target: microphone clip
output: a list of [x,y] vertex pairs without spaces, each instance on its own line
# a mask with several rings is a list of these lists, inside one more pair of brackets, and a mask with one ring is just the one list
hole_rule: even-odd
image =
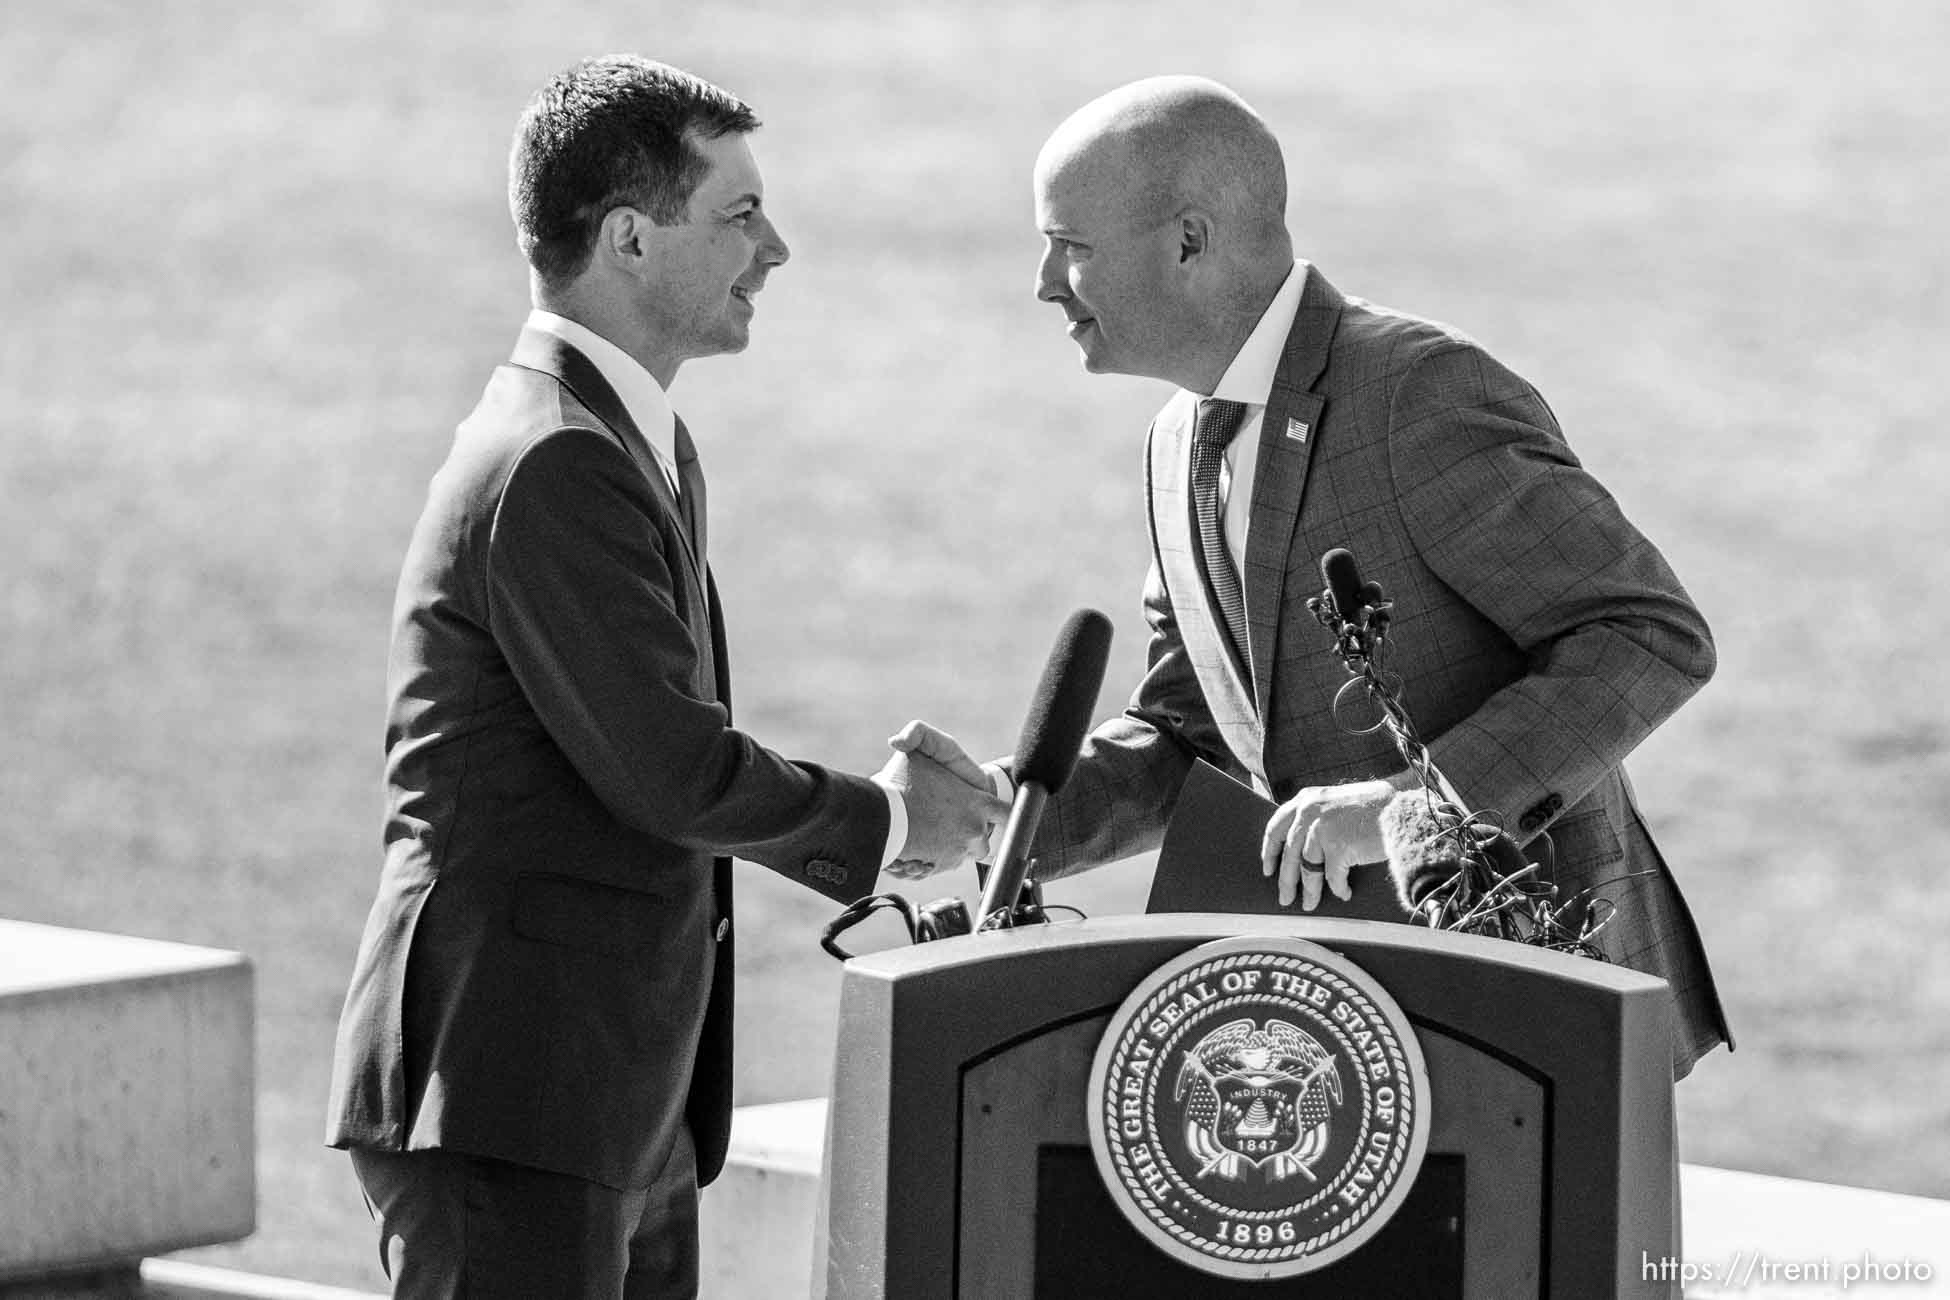
[[[999,906],[978,920],[975,930],[981,932],[1024,925],[1047,923],[1049,919],[1045,910],[1041,885],[1033,876],[1037,861],[1032,858],[1028,862],[1022,884],[1012,905],[1007,907]],[[978,876],[985,889],[989,865],[977,862]]]

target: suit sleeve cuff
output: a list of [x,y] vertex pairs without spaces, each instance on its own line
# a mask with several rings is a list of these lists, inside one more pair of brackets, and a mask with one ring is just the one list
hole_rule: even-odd
[[981,768],[989,778],[993,793],[1004,802],[1013,802],[1016,788],[1014,782],[1006,768],[999,761],[985,764]]
[[906,844],[909,826],[909,820],[904,798],[899,790],[892,785],[876,778],[875,782],[885,794],[889,809],[889,821],[887,838],[880,864],[883,869],[897,859]]

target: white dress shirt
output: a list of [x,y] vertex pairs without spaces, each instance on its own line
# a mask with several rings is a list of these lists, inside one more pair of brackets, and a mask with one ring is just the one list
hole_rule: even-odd
[[[537,308],[530,311],[527,326],[550,334],[577,349],[602,375],[644,437],[675,495],[682,495],[675,466],[675,413],[662,386],[644,367],[620,347],[580,323],[557,314]],[[901,791],[876,777],[876,781],[887,797],[890,814],[888,836],[880,866],[893,862],[906,843],[909,819]]]

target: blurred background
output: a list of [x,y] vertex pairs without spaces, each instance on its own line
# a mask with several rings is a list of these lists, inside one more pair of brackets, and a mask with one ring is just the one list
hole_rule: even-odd
[[[260,1232],[201,1258],[325,1282],[378,1287],[372,1233],[346,1158],[320,1145],[332,1033],[378,866],[384,654],[393,579],[429,476],[525,313],[526,283],[505,212],[505,150],[521,106],[543,78],[585,54],[628,48],[681,65],[748,97],[768,123],[754,143],[792,259],[763,297],[748,354],[689,364],[672,390],[712,475],[714,564],[726,598],[743,727],[786,753],[871,771],[900,722],[925,714],[986,755],[1009,747],[1057,625],[1080,604],[1109,611],[1119,633],[1101,713],[1121,707],[1143,659],[1141,437],[1162,385],[1081,374],[1055,309],[1034,302],[1029,167],[1045,133],[1081,102],[1132,77],[1182,70],[1221,78],[1257,106],[1287,146],[1296,245],[1345,291],[1458,325],[1543,389],[1579,453],[1682,574],[1719,636],[1720,676],[1630,762],[1644,807],[1699,918],[1739,1040],[1679,1089],[1685,1160],[1950,1197],[1950,948],[1941,935],[1950,766],[1946,359],[1950,8],[1917,0],[1835,7],[1798,0],[1442,4],[1381,0],[1355,6],[990,3],[906,9],[860,3],[473,6],[453,1],[70,3],[0,12],[0,916],[242,949],[259,965]],[[749,865],[741,869],[740,1102],[825,1093],[840,970],[815,945],[827,904]],[[1151,864],[1140,859],[1051,889],[1095,913],[1141,909]],[[909,893],[974,893],[958,876]]]

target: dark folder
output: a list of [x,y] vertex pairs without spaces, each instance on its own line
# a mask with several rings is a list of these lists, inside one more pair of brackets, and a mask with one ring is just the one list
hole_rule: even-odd
[[1324,889],[1320,905],[1311,913],[1302,912],[1298,897],[1289,909],[1278,905],[1277,880],[1262,875],[1260,848],[1263,831],[1277,805],[1203,760],[1195,763],[1184,784],[1164,838],[1146,908],[1146,912],[1289,913],[1293,915],[1407,921],[1385,865],[1367,865],[1353,869],[1351,899],[1343,902]]

